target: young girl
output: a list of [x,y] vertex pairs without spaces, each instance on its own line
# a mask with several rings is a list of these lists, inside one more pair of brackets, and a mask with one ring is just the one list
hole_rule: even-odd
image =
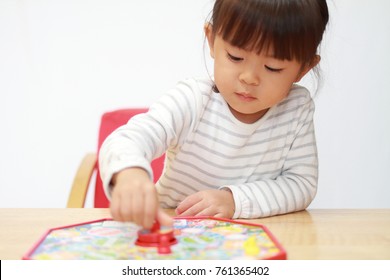
[[[176,208],[177,215],[204,215],[228,218],[255,218],[281,214],[306,209],[316,194],[318,172],[317,153],[313,122],[314,104],[307,89],[295,84],[320,61],[317,51],[328,20],[328,8],[325,0],[216,0],[210,22],[205,25],[205,32],[214,64],[214,79],[189,79],[181,82],[165,95],[144,114],[138,115],[110,135],[102,146],[99,159],[101,172],[107,195],[111,200],[111,212],[114,219],[121,221],[131,221],[149,229],[156,219],[163,225],[170,225],[172,221],[160,208]],[[159,181],[154,185],[150,161],[166,152],[165,168]]]

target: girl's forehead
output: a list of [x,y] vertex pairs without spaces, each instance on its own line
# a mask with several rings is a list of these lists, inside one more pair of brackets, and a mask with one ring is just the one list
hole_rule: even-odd
[[233,40],[229,39],[230,38],[225,39],[222,34],[218,34],[217,36],[219,40],[220,40],[226,45],[231,48],[234,48],[241,51],[249,52],[253,52],[257,54],[263,54],[269,57],[275,58],[274,46],[273,42],[267,42],[258,47],[255,43],[256,42],[250,42],[250,41],[245,44],[236,44]]
[[274,51],[273,44],[269,44],[267,48],[263,48],[260,52],[256,49],[247,48],[233,45],[232,43],[223,39],[221,35],[217,35],[216,37],[215,35],[215,46],[218,48],[223,49],[226,51],[238,51],[237,55],[243,54],[244,55],[248,54],[262,57],[262,58],[281,61],[288,62],[286,61],[295,62],[302,64],[302,62],[300,62],[295,58],[290,59],[282,58],[276,56]]

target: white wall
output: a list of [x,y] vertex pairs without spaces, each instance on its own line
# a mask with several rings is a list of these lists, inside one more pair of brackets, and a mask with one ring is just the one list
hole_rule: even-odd
[[[179,80],[191,76],[207,75],[204,60],[202,26],[214,0],[114,1],[92,0],[38,0],[30,1],[0,0],[0,207],[65,207],[72,180],[81,159],[86,152],[95,150],[100,115],[105,111],[120,108],[149,105]],[[331,20],[322,49],[322,75],[324,82],[317,95],[316,125],[320,160],[320,179],[318,196],[310,207],[321,208],[369,208],[390,207],[390,191],[388,179],[390,168],[390,112],[387,108],[390,104],[390,36],[389,1],[330,0],[329,4],[331,12]],[[310,79],[303,84],[310,85]]]

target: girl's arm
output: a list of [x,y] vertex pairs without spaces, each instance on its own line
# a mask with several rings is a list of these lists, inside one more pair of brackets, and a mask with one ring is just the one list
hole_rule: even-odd
[[318,159],[313,120],[314,104],[312,101],[306,104],[301,116],[300,124],[296,130],[296,134],[286,158],[281,174],[275,179],[260,180],[255,182],[232,186],[226,186],[232,191],[235,202],[235,209],[234,218],[246,218],[263,217],[287,213],[305,209],[313,200],[317,191],[318,171]]
[[153,182],[153,175],[150,163],[153,159],[162,155],[168,148],[177,145],[181,135],[191,129],[197,106],[197,102],[191,86],[195,82],[179,83],[176,88],[163,97],[160,101],[151,107],[147,113],[135,116],[125,125],[117,129],[106,139],[101,148],[99,158],[100,169],[105,191],[111,201],[110,206],[112,217],[116,220],[133,222],[145,228],[151,228],[154,222],[159,221],[161,225],[172,226],[172,219],[163,212],[158,205],[157,192]]
[[[294,137],[284,162],[283,167],[279,175],[274,179],[265,179],[243,184],[221,186],[220,191],[212,190],[207,190],[196,193],[186,198],[177,208],[177,214],[182,215],[209,215],[228,218],[253,218],[264,217],[302,210],[306,208],[311,202],[316,194],[318,173],[317,152],[313,122],[314,104],[311,100],[301,106],[299,122],[294,132]],[[227,192],[221,190],[231,190],[230,197]]]
[[153,181],[153,172],[150,164],[152,160],[164,154],[169,146],[174,147],[180,140],[180,135],[184,134],[191,128],[194,117],[196,115],[199,101],[195,93],[197,86],[195,80],[189,80],[179,83],[176,87],[163,96],[159,101],[152,105],[147,113],[135,116],[125,125],[114,131],[104,142],[100,150],[99,157],[99,166],[103,184],[107,197],[111,198],[112,179],[115,174],[122,170],[135,167],[140,168],[146,171],[151,181]]

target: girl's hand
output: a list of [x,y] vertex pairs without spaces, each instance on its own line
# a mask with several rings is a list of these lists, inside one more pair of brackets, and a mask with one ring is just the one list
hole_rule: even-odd
[[176,210],[176,214],[180,216],[212,216],[222,218],[232,218],[234,214],[235,203],[234,202],[233,195],[230,190],[226,189],[221,190],[206,190],[198,192],[189,196],[182,201],[179,205]]
[[155,220],[159,221],[160,225],[165,226],[172,226],[173,221],[171,217],[164,212],[158,205],[157,193],[155,187],[155,186],[144,169],[140,168],[130,168],[121,171],[115,174],[112,180],[114,186],[112,193],[112,197],[110,206],[111,214],[114,220],[126,222],[133,222],[147,229],[151,228]]

